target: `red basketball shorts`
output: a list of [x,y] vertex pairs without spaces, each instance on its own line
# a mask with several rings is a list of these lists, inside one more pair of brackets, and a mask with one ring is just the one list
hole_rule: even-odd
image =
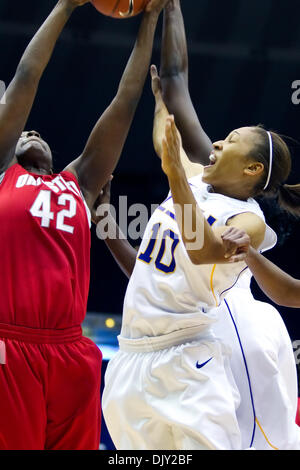
[[0,362],[5,363],[0,365],[0,449],[15,450],[40,450],[44,449],[63,450],[95,450],[99,448],[101,419],[100,398],[101,366],[102,356],[97,346],[87,338],[82,337],[80,326],[63,330],[41,330],[0,324]]

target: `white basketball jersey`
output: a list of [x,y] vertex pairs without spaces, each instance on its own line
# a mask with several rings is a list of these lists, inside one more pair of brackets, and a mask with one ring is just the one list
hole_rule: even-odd
[[[210,310],[219,305],[226,294],[238,281],[244,272],[248,271],[245,263],[209,265],[196,266],[191,262],[184,246],[176,220],[175,211],[171,194],[153,214],[147,226],[137,257],[135,267],[129,282],[124,302],[123,319],[121,334],[123,338],[136,339],[147,336],[153,337],[196,326],[206,328],[216,320],[216,309],[213,314]],[[248,212],[255,213],[264,220],[264,216],[257,202],[253,199],[242,201],[214,193],[209,192],[209,186],[202,182],[202,175],[189,179],[190,185],[196,200],[210,225],[215,227],[220,226],[225,226],[228,220],[236,215]],[[268,226],[261,250],[269,249],[276,244],[276,235]]]

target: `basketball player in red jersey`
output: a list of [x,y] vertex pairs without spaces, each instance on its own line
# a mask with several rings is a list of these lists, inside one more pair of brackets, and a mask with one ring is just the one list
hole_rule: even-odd
[[21,60],[14,77],[6,92],[6,104],[0,107],[0,219],[1,233],[0,256],[1,261],[0,282],[1,287],[0,312],[0,449],[98,449],[100,437],[100,399],[101,353],[91,341],[82,337],[81,324],[85,315],[89,285],[90,210],[101,188],[107,180],[117,163],[137,106],[148,71],[157,19],[167,0],[151,0],[144,14],[134,49],[124,73],[116,97],[95,126],[81,155],[59,174],[53,174],[51,149],[36,131],[23,132],[43,72],[52,54],[56,42],[65,24],[76,7],[86,4],[88,0],[60,0],[28,46]]

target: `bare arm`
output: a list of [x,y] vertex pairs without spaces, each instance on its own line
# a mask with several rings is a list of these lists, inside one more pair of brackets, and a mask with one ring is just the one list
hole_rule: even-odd
[[90,208],[92,207],[100,191],[117,165],[139,101],[141,96],[148,71],[152,52],[154,36],[159,15],[167,0],[153,0],[147,7],[151,10],[144,13],[135,46],[122,78],[116,95],[111,104],[98,121],[91,134],[82,155],[66,168],[75,174],[84,193]]
[[[214,229],[209,225],[204,216],[197,203],[189,185],[180,158],[180,141],[173,117],[169,117],[167,121],[166,130],[166,136],[163,142],[162,157],[162,167],[168,178],[170,187],[172,194],[176,215],[176,219],[188,254],[191,260],[195,264],[222,264],[230,262],[222,237],[226,227],[218,227]],[[264,222],[254,214],[248,213],[235,216],[227,223],[232,226],[242,229],[249,235],[252,244],[256,249],[260,246],[264,238],[266,228]]]
[[104,240],[107,247],[120,268],[125,275],[130,278],[134,268],[136,261],[137,253],[136,249],[132,247],[128,240],[126,238],[121,232],[114,218],[109,213],[108,218],[108,223],[111,225],[112,229],[116,234],[116,238],[111,238],[109,237]]
[[190,96],[188,81],[188,57],[187,46],[184,22],[180,5],[180,0],[171,0],[168,4],[164,11],[163,38],[160,73],[163,93],[163,97],[169,112],[175,116],[177,126],[180,132],[182,138],[183,146],[190,160],[196,163],[207,164],[212,148],[212,143],[201,126]]
[[231,263],[234,263],[240,260],[240,254],[234,254],[237,250],[246,255],[244,258],[261,289],[269,298],[279,305],[294,308],[300,308],[300,281],[290,276],[250,246],[250,237],[242,230],[231,227],[226,230],[222,236],[223,243]]
[[[162,96],[161,81],[156,68],[153,64],[151,67],[152,89],[153,94],[155,99],[155,113],[153,129],[153,140],[154,148],[157,154],[160,158],[162,154],[162,143],[165,136],[165,131],[167,120],[169,116],[169,113]],[[180,149],[180,157],[182,165],[185,171],[186,176],[188,179],[194,176],[201,174],[203,171],[203,166],[198,163],[192,163],[187,156],[183,148],[181,142]],[[178,134],[179,140],[181,136]]]
[[[136,260],[137,252],[130,244],[121,231],[109,209],[110,201],[110,196],[111,180],[105,186],[99,197],[97,199],[92,211],[92,215],[93,221],[97,226],[96,232],[99,239],[103,239],[110,252],[124,274],[129,278],[130,278],[134,268]],[[101,222],[105,223],[106,226],[109,226],[109,230],[106,230],[105,238],[103,236]]]
[[300,281],[294,278],[286,273],[270,261],[255,250],[250,248],[246,261],[259,286],[268,297],[277,304],[283,306],[294,308],[300,308]]
[[17,68],[16,73],[6,92],[6,104],[0,105],[0,171],[4,170],[11,164],[17,142],[24,128],[33,104],[41,77],[52,55],[56,42],[72,12],[78,6],[88,2],[88,0],[59,0],[59,1],[49,16],[29,44],[24,53]]
[[[99,239],[103,240],[120,268],[127,277],[130,278],[136,262],[137,252],[130,244],[121,231],[108,207],[110,203],[110,197],[111,179],[105,186],[101,192],[94,205],[92,211],[92,215],[93,221],[97,226],[96,232]],[[169,114],[161,95],[160,80],[155,66],[151,66],[152,89],[155,99],[155,116],[153,130],[153,139],[154,147],[159,158],[162,153],[162,142],[165,135],[165,127]],[[202,166],[198,164],[194,164],[189,161],[183,149],[181,149],[181,160],[189,178],[202,171]],[[104,218],[106,231],[102,233],[104,227],[98,224],[104,222]]]

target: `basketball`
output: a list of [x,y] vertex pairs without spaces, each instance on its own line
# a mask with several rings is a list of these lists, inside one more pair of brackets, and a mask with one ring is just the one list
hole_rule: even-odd
[[91,2],[98,11],[107,16],[120,19],[124,19],[135,16],[142,12],[145,8],[149,0],[91,0]]

